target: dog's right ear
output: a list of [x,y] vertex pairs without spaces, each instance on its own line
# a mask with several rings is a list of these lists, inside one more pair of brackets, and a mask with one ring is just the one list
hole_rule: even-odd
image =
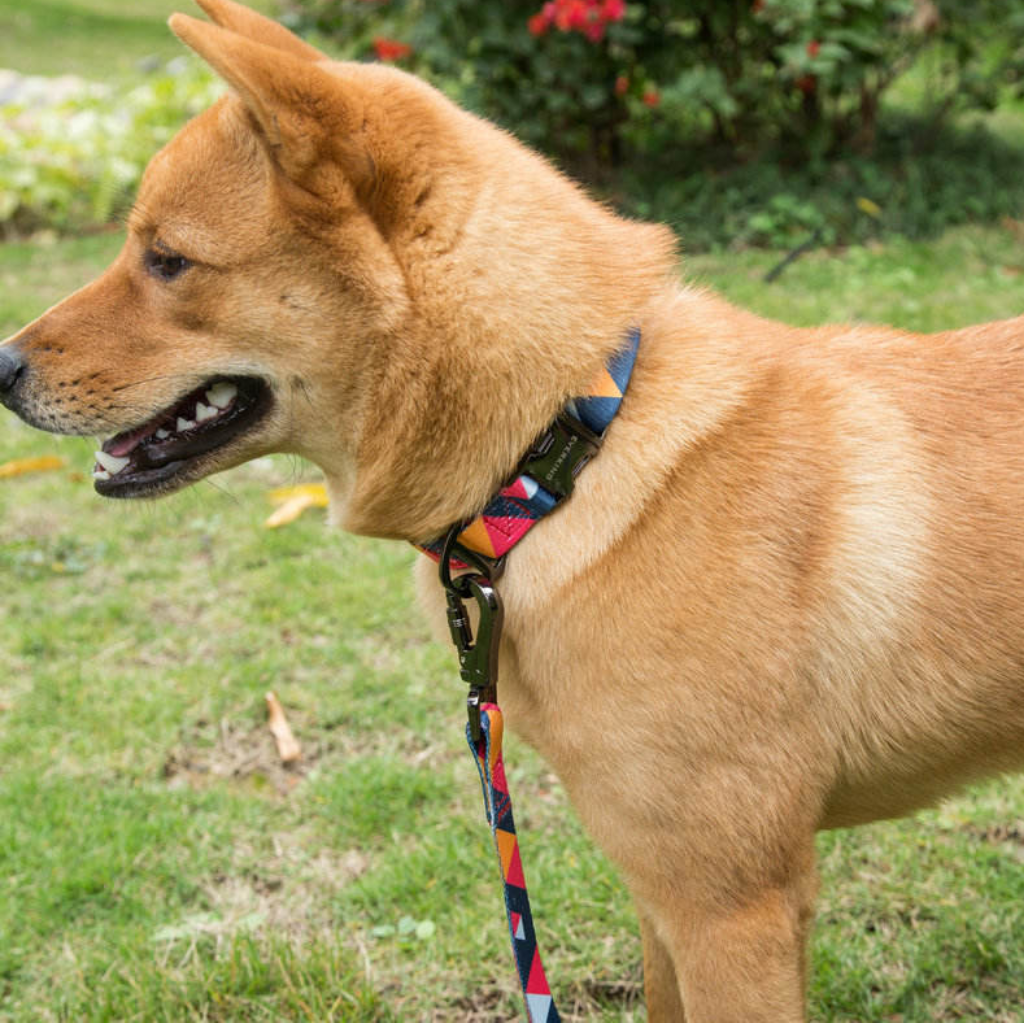
[[195,0],[215,24],[252,40],[307,60],[317,61],[326,59],[325,55],[302,40],[280,24],[232,0]]
[[[231,29],[176,13],[168,21],[173,32],[215,70],[237,92],[252,115],[276,163],[289,178],[307,186],[311,172],[327,161],[340,166],[358,194],[370,189],[375,165],[359,139],[364,119],[362,90],[340,79],[306,57],[259,42]],[[203,0],[203,5],[230,19],[237,4],[228,6],[224,0]]]

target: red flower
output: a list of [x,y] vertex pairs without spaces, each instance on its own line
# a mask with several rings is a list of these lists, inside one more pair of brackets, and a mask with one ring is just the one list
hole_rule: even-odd
[[820,42],[816,40],[812,40],[807,45],[807,52],[810,57],[813,58],[817,57],[820,51],[821,46]]
[[578,32],[584,35],[593,43],[598,43],[604,38],[607,26],[611,22],[620,20],[625,16],[626,0],[548,0],[539,12],[530,17],[527,22],[528,31],[535,36],[543,35],[552,25],[562,32]]
[[528,30],[532,36],[541,36],[546,32],[550,25],[550,21],[543,10],[528,18],[527,24]]
[[642,99],[643,103],[652,109],[657,107],[660,103],[661,99],[660,94],[656,89],[650,88],[644,92]]
[[795,83],[796,87],[806,95],[811,95],[816,92],[817,84],[817,78],[813,75],[804,75],[797,79]]
[[585,0],[571,0],[567,7],[566,22],[569,29],[585,30],[592,19],[590,16],[591,12]]
[[616,79],[614,87],[614,91],[615,95],[621,97],[628,91],[629,85],[629,78],[625,75],[619,75]]
[[765,6],[765,0],[754,0],[753,4],[751,9],[754,14],[759,14],[764,10]]
[[387,62],[393,62],[409,56],[412,52],[412,45],[383,37],[374,37],[373,46],[379,60]]

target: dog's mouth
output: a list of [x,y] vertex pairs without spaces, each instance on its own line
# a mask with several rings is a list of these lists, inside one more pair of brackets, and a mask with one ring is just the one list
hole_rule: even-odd
[[123,432],[104,442],[96,457],[93,475],[97,492],[107,497],[136,497],[156,491],[167,491],[203,476],[206,465],[213,460],[213,454],[253,428],[268,412],[272,403],[270,387],[262,379],[250,377],[217,377],[189,393],[142,425]]

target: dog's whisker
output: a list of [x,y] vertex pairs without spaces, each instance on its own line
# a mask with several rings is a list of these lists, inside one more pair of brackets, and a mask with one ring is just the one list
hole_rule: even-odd
[[238,495],[227,486],[211,477],[206,477],[198,483],[204,484],[219,492],[236,506],[240,506],[242,502]]
[[111,393],[120,392],[164,380],[181,380],[180,375],[163,374],[124,383],[110,388]]

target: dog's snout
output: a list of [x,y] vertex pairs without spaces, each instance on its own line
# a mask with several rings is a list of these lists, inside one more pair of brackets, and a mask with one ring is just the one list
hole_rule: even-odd
[[0,402],[11,394],[15,386],[26,370],[26,362],[21,352],[13,345],[0,346]]

